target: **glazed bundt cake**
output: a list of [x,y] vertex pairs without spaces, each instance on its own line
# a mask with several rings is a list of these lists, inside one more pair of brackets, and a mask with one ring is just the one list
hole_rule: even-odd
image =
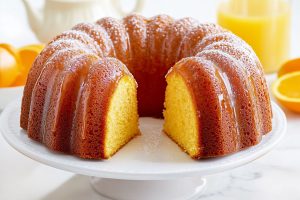
[[260,142],[262,135],[268,133],[272,128],[272,115],[269,95],[260,62],[250,46],[230,32],[214,24],[201,24],[191,18],[175,20],[168,15],[159,15],[149,19],[139,15],[133,14],[122,19],[104,18],[94,23],[81,23],[54,38],[37,57],[30,71],[24,90],[20,122],[22,128],[26,130],[29,137],[46,145],[49,149],[76,155],[81,158],[102,159],[110,157],[134,137],[140,133],[138,127],[138,116],[164,117],[164,132],[194,159],[223,156],[254,145]]

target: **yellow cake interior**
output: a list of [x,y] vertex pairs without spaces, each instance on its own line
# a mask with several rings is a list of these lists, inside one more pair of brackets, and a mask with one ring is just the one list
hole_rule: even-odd
[[116,151],[124,145],[132,138],[139,133],[138,124],[137,96],[136,87],[136,82],[132,77],[125,75],[120,79],[112,97],[109,108],[107,118],[106,126],[105,149],[104,147],[105,157],[107,158],[111,157]]
[[173,72],[166,77],[167,84],[165,100],[164,107],[165,105],[164,116],[164,130],[167,135],[171,138],[185,151],[191,156],[193,157],[197,156],[199,152],[198,131],[198,124],[193,100],[189,90],[182,76],[175,72]]

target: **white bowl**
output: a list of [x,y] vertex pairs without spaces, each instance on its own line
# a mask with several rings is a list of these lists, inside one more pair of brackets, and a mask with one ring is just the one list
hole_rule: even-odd
[[24,86],[19,86],[15,87],[5,87],[1,88],[0,86],[0,110],[3,110],[7,104],[8,104],[14,100],[15,99],[22,96],[23,94],[23,92]]

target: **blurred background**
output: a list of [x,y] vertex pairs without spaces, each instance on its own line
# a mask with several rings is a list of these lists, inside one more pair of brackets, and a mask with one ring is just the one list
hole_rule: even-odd
[[[64,31],[69,29],[74,25],[81,22],[93,22],[102,17],[108,16],[120,18],[131,12],[137,12],[149,17],[159,14],[168,14],[176,18],[180,18],[189,16],[197,19],[201,22],[210,22],[217,23],[230,30],[239,36],[251,45],[260,59],[266,73],[272,73],[277,72],[281,65],[288,60],[299,56],[300,52],[300,48],[297,41],[300,34],[300,28],[299,24],[300,16],[300,2],[295,0],[212,0],[208,1],[200,0],[160,0],[90,0],[12,0],[8,1],[0,0],[0,43],[3,43],[14,52],[15,48],[17,54],[21,54],[21,63],[25,61],[29,65],[34,59],[30,60],[27,58],[23,61],[22,53],[25,51],[27,57],[30,52],[33,59],[45,45],[56,35]],[[0,81],[0,87],[19,86],[24,85],[29,66],[24,67],[20,71],[23,75],[18,77],[9,79],[8,75]],[[11,77],[19,71],[13,68],[10,72]],[[17,50],[24,47],[20,53]],[[34,47],[30,46],[34,43]]]
[[[121,17],[134,10],[148,17],[160,14],[168,14],[175,18],[192,17],[202,22],[208,22],[219,23],[245,39],[254,49],[259,56],[265,69],[267,81],[269,85],[277,80],[277,73],[284,63],[291,59],[300,57],[300,0],[287,1],[281,0],[233,0],[229,1],[221,0],[127,0],[16,0],[0,0],[0,111],[14,98],[21,95],[26,76],[31,64],[43,47],[53,36],[79,22],[86,21],[93,21],[103,16]],[[262,158],[244,167],[209,177],[209,188],[201,199],[213,200],[226,199],[288,199],[293,200],[300,199],[299,183],[300,177],[300,138],[299,134],[300,120],[299,114],[290,110],[281,100],[277,100],[282,105],[288,119],[288,128],[287,135],[283,142],[270,153]],[[42,165],[16,152],[0,137],[0,199],[99,199],[89,186],[88,178]],[[4,65],[14,66],[22,65],[23,75],[16,75],[17,80],[10,78],[16,73],[12,67],[8,73]],[[300,59],[292,64],[292,68],[300,71]],[[290,87],[298,91],[292,91],[297,97],[300,102],[300,88]],[[4,60],[10,56],[18,59],[21,61]],[[6,50],[10,55],[1,54]],[[298,108],[300,113],[300,103],[298,103]]]
[[[217,22],[217,12],[218,4],[223,0],[149,0],[145,0],[142,6],[140,13],[148,17],[159,14],[168,14],[176,18],[187,17],[193,17],[202,22]],[[8,0],[10,1],[0,0],[0,41],[10,43],[16,46],[24,45],[39,42],[35,35],[31,30],[27,17],[26,9],[22,0]],[[300,1],[296,0],[290,1],[292,12],[291,40],[295,41],[300,34],[300,27],[299,23],[300,19]],[[99,17],[107,16],[120,17],[120,15],[113,11],[111,12],[114,0],[95,0],[100,2],[100,6],[104,9],[103,13],[99,13]],[[121,6],[125,12],[133,9],[135,5],[135,0],[121,0]],[[35,11],[42,11],[44,3],[44,0],[27,0],[32,6]],[[300,54],[300,50],[299,43],[293,42],[291,45],[291,57],[294,57]],[[106,8],[110,11],[105,11]]]

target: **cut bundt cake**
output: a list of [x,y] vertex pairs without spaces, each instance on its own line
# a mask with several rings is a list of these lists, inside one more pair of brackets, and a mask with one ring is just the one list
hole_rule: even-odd
[[187,153],[195,159],[223,156],[254,145],[260,142],[263,135],[272,129],[272,114],[269,96],[261,65],[251,47],[235,35],[215,24],[202,24],[191,18],[185,18],[176,20],[166,15],[159,15],[149,19],[140,15],[132,14],[121,20],[110,18],[103,18],[94,23],[81,23],[55,37],[45,48],[36,59],[29,73],[23,95],[20,122],[22,128],[26,130],[29,137],[46,145],[49,149],[75,155],[82,158],[95,159],[105,159],[110,157],[134,137],[139,134],[138,123],[138,116],[163,117],[165,121],[163,131]]

